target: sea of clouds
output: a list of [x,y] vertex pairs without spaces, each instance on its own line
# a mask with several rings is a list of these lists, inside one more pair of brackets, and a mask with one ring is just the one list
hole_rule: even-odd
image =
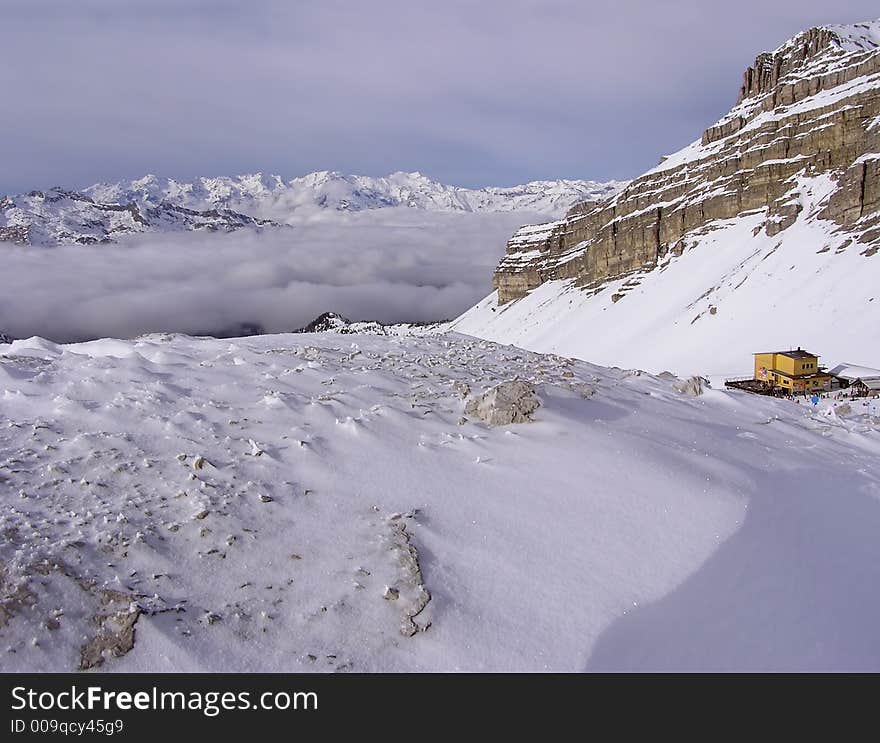
[[42,336],[62,343],[105,337],[130,337],[149,332],[181,332],[193,334],[228,334],[244,324],[260,325],[267,333],[295,330],[325,311],[335,311],[355,320],[376,320],[382,322],[426,322],[454,318],[491,291],[491,275],[509,237],[520,224],[542,220],[539,215],[525,213],[438,213],[402,208],[392,208],[347,214],[335,213],[332,218],[260,232],[155,234],[128,238],[116,244],[46,248],[0,244],[0,263],[3,267],[0,296],[0,331],[16,337]]

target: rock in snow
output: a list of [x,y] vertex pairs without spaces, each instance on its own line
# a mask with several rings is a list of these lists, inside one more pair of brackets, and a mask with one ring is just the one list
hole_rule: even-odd
[[530,383],[519,381],[506,381],[467,401],[465,409],[466,414],[474,416],[490,425],[495,426],[528,422],[532,419],[532,415],[541,403],[534,387]]
[[683,394],[695,397],[703,394],[704,387],[709,387],[709,381],[703,377],[693,376],[685,380],[673,384],[676,390]]

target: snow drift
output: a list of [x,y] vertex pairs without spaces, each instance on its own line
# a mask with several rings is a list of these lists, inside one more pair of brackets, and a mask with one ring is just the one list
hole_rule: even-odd
[[[808,405],[707,389],[697,398],[677,391],[677,380],[530,353],[452,334],[420,338],[326,334],[219,340],[171,336],[59,346],[37,338],[0,346],[0,532],[0,669],[5,670],[185,671],[638,670],[877,670],[880,566],[880,411],[876,405]],[[543,402],[527,425],[492,427],[463,417],[465,385],[476,396],[513,376],[535,387]]]

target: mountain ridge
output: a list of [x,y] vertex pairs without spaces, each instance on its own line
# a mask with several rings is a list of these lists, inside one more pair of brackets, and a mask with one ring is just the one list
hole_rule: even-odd
[[0,240],[37,245],[107,243],[127,234],[191,230],[228,231],[244,228],[291,226],[306,221],[325,218],[327,214],[400,207],[432,211],[485,212],[519,211],[559,216],[575,202],[608,196],[626,184],[621,181],[560,180],[531,182],[517,186],[471,189],[439,183],[417,172],[399,172],[380,177],[347,175],[334,171],[319,171],[286,181],[277,175],[254,173],[237,176],[203,177],[188,182],[151,175],[126,182],[98,183],[78,191],[59,187],[13,196],[0,196]]

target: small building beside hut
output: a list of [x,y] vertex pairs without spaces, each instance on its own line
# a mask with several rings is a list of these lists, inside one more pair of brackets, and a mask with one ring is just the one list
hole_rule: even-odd
[[845,363],[834,367],[829,373],[833,375],[837,386],[844,389],[851,389],[855,396],[873,396],[880,395],[880,370],[868,367]]

